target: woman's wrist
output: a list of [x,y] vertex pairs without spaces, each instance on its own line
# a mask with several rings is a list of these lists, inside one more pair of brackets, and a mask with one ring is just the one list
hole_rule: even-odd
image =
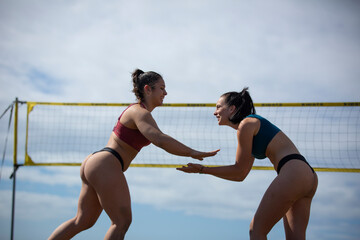
[[204,174],[205,173],[204,170],[205,167],[203,166],[201,166],[199,170],[199,174]]

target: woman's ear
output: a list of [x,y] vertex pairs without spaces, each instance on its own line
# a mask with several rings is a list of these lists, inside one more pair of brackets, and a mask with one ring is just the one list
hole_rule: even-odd
[[149,85],[145,85],[144,88],[144,93],[146,94],[150,94],[152,90],[152,89]]
[[231,105],[229,108],[230,113],[233,114],[235,113],[236,109],[235,105]]

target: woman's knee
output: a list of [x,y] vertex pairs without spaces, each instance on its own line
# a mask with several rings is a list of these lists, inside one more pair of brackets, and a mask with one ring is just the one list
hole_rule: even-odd
[[113,221],[108,233],[109,234],[111,234],[108,236],[120,236],[124,237],[128,230],[131,224],[132,220],[131,218],[124,218],[120,221],[114,222]]
[[123,222],[122,224],[124,229],[127,231],[130,226],[132,222],[132,214],[130,209],[128,212],[127,210],[127,213],[122,222]]
[[91,228],[96,222],[97,219],[93,219],[88,217],[82,216],[77,216],[72,220],[74,221],[74,225],[81,231]]
[[126,212],[128,213],[122,216],[124,217],[120,220],[120,224],[118,221],[119,226],[123,229],[127,231],[130,226],[132,222],[132,217],[131,210]]
[[114,217],[110,220],[112,220],[112,224],[116,226],[116,228],[122,231],[124,231],[126,232],[130,226],[132,222],[132,215],[131,208],[126,207],[122,207],[124,208],[120,209],[119,213],[114,219]]
[[120,227],[122,230],[122,231],[127,232],[132,222],[132,217],[130,217],[125,219],[123,220],[125,221],[121,222]]

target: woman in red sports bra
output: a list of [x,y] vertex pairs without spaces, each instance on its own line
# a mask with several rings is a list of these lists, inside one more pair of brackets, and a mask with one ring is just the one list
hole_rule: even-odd
[[151,71],[147,72],[137,69],[132,73],[133,85],[133,91],[138,99],[139,103],[130,105],[120,116],[112,132],[106,147],[88,156],[82,164],[80,171],[82,182],[82,186],[79,199],[77,212],[76,216],[60,225],[51,235],[48,239],[70,239],[78,233],[93,226],[97,220],[102,211],[105,210],[111,220],[111,225],[104,239],[123,239],[132,221],[132,217],[130,195],[127,183],[123,172],[127,170],[131,162],[142,148],[152,143],[172,154],[182,156],[186,156],[201,160],[206,157],[214,156],[219,150],[208,152],[203,152],[197,151],[181,143],[168,135],[161,132],[151,114],[152,110],[162,105],[164,97],[167,95],[163,78],[157,73]]

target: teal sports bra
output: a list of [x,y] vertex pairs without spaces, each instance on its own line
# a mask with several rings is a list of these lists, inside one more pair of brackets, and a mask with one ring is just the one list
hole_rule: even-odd
[[263,159],[266,158],[266,150],[268,145],[275,135],[281,130],[269,121],[266,119],[260,116],[255,114],[251,114],[246,117],[247,118],[252,117],[250,118],[255,118],[260,120],[260,128],[258,132],[253,138],[252,154],[255,158],[259,159]]

